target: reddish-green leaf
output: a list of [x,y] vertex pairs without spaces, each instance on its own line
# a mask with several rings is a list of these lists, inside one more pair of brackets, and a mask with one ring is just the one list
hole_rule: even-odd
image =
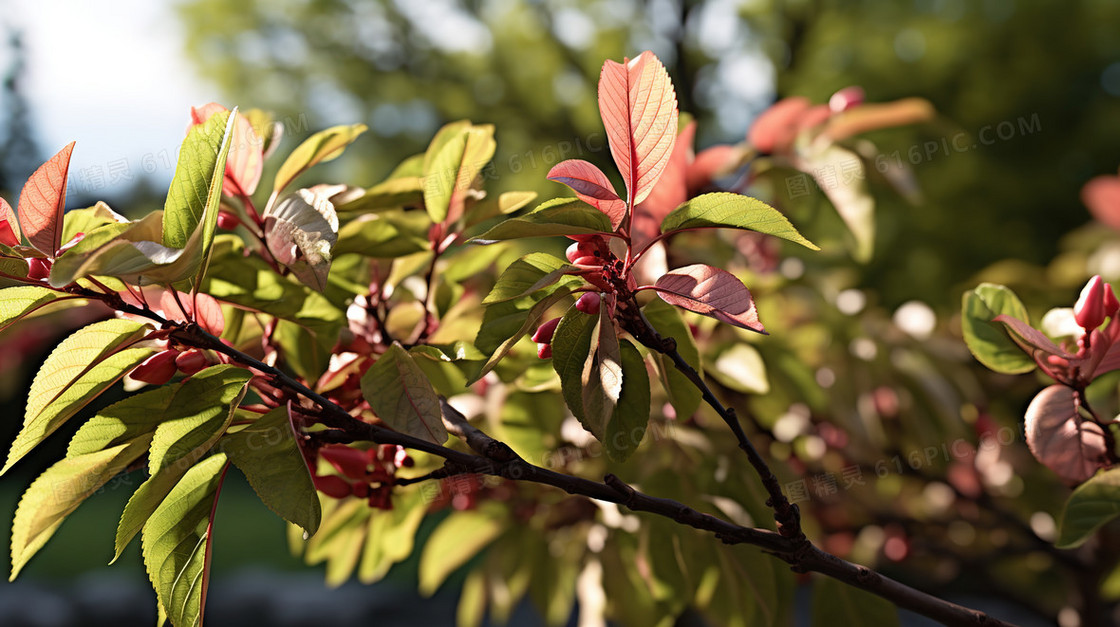
[[1054,384],[1042,390],[1029,405],[1025,415],[1025,430],[1027,444],[1037,459],[1052,470],[1068,483],[1074,484],[1083,482],[1107,464],[1107,449],[1103,431],[1096,423],[1083,419],[1080,413],[1078,401],[1072,389],[1064,385]]
[[14,211],[8,202],[0,197],[0,244],[12,247],[20,245],[22,240],[21,239],[19,223]]
[[604,63],[601,73],[598,92],[599,108],[609,140],[612,156],[623,178],[630,204],[637,205],[649,195],[668,163],[675,143],[678,124],[677,102],[672,84],[664,67],[654,54],[646,51],[634,59],[619,63],[609,60]]
[[361,386],[363,395],[379,418],[395,430],[442,445],[448,436],[442,421],[442,414],[438,397],[434,389],[412,357],[399,343],[394,343],[362,377]]
[[639,248],[646,241],[653,238],[659,233],[660,225],[667,215],[688,199],[688,191],[686,175],[697,124],[693,121],[688,123],[678,135],[668,163],[661,177],[644,202],[635,209],[632,232],[638,239],[636,244]]
[[[227,158],[224,178],[223,191],[229,196],[242,195],[249,196],[255,191],[263,173],[263,140],[257,135],[249,118],[245,116],[238,116],[233,129],[233,141]],[[203,124],[212,114],[229,111],[218,103],[210,103],[201,107],[191,107],[192,125]]]
[[609,217],[613,228],[617,228],[625,216],[625,202],[618,196],[608,178],[598,167],[584,160],[572,159],[558,163],[549,171],[547,178],[564,184],[571,188],[581,200],[601,211]]
[[358,138],[368,127],[362,123],[353,125],[333,127],[312,135],[293,151],[281,166],[275,178],[273,195],[277,195],[298,176],[314,165],[334,159],[341,155],[345,148]]
[[65,203],[69,163],[75,143],[71,142],[34,172],[25,185],[21,193],[18,204],[19,219],[24,233],[31,245],[47,255],[53,256],[61,245],[62,222]]
[[721,269],[701,264],[696,264],[673,270],[659,278],[652,287],[662,299],[671,304],[743,328],[765,334],[765,330],[759,320],[757,310],[749,291],[741,281],[730,273]]

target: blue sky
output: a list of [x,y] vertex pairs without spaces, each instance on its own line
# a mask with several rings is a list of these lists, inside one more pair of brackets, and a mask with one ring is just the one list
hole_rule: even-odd
[[170,183],[177,151],[187,127],[190,106],[204,104],[217,98],[216,88],[199,77],[183,53],[183,38],[170,3],[147,0],[115,0],[106,4],[79,0],[7,0],[0,20],[23,30],[29,61],[23,89],[30,102],[38,141],[45,158],[73,140],[77,141],[71,164],[70,189],[98,196],[111,193],[128,185],[127,177],[139,178],[147,174],[161,189]]

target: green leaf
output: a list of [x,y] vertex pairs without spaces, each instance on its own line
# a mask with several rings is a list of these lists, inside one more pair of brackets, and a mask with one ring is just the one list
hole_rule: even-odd
[[118,214],[102,201],[98,201],[95,205],[86,208],[72,209],[65,213],[62,235],[62,243],[66,243],[79,233],[89,234],[94,230],[104,225],[123,222],[127,222],[127,218]]
[[0,330],[6,329],[14,323],[44,306],[57,300],[67,298],[66,294],[40,286],[25,285],[0,289]]
[[336,255],[355,253],[374,258],[394,258],[428,250],[429,244],[426,234],[430,224],[426,215],[416,212],[387,211],[382,213],[364,215],[343,225],[339,231],[337,243],[334,250]]
[[485,354],[491,355],[481,369],[472,379],[472,383],[480,379],[493,369],[515,344],[531,330],[539,326],[541,319],[550,308],[568,298],[571,293],[570,288],[554,285],[535,292],[524,298],[505,301],[488,306],[485,310],[475,343],[476,347]]
[[154,349],[147,347],[124,347],[142,338],[149,329],[144,325],[130,320],[112,319],[92,324],[80,329],[60,343],[45,360],[32,383],[28,393],[23,426],[11,446],[2,474],[83,407],[111,386],[126,373],[153,353]]
[[194,232],[201,226],[210,233],[203,236],[203,247],[208,248],[213,236],[213,225],[204,224],[208,208],[220,202],[221,191],[225,170],[225,163],[232,137],[232,122],[237,112],[220,112],[214,114],[204,123],[191,128],[181,147],[177,166],[168,193],[164,209],[162,244],[168,248],[183,249]]
[[320,522],[321,510],[318,495],[305,462],[294,437],[286,408],[278,406],[239,431],[225,435],[219,442],[219,447],[245,475],[253,489],[268,508],[287,521],[300,526],[310,534],[315,534]]
[[447,578],[453,572],[485,548],[503,532],[504,526],[494,513],[486,509],[479,509],[452,514],[442,521],[425,543],[419,565],[419,592],[426,597],[432,595]]
[[393,492],[393,509],[388,511],[375,511],[370,515],[365,544],[358,567],[358,578],[364,583],[372,583],[381,580],[393,565],[402,561],[410,556],[414,548],[417,531],[427,512],[425,493],[419,489],[409,490],[398,488]]
[[1070,549],[1081,545],[1099,528],[1120,515],[1120,467],[1097,473],[1075,489],[1066,503],[1059,521],[1059,533],[1056,547],[1062,549]]
[[151,439],[150,433],[133,440],[105,449],[72,458],[67,458],[55,463],[34,481],[21,498],[12,522],[11,559],[12,568],[10,580],[14,580],[27,561],[46,543],[69,514],[75,510],[83,501],[144,453]]
[[529,191],[514,191],[501,193],[497,198],[489,197],[477,203],[471,208],[466,221],[467,226],[470,227],[494,217],[511,213],[520,209],[535,199],[538,193]]
[[671,212],[663,221],[661,227],[662,233],[697,228],[733,228],[750,230],[779,237],[802,245],[813,250],[820,250],[817,246],[802,236],[782,213],[756,198],[728,192],[718,192],[700,195],[684,203]]
[[287,158],[276,174],[273,194],[277,195],[298,176],[314,165],[334,159],[341,155],[344,149],[369,128],[363,124],[337,126],[315,133],[296,148]]
[[597,432],[585,423],[584,402],[583,397],[585,364],[592,360],[592,341],[598,327],[598,317],[585,314],[573,308],[566,313],[558,324],[552,339],[552,364],[560,379],[562,392],[566,403],[573,414],[590,431],[598,437],[602,436],[602,431]]
[[[703,373],[702,360],[694,338],[688,326],[682,318],[677,308],[659,298],[652,300],[643,307],[643,314],[661,337],[671,337],[676,341],[678,353],[699,373]],[[671,359],[660,353],[653,353],[662,385],[679,419],[687,419],[696,412],[702,402],[702,393],[684,374],[677,370]]]
[[769,392],[770,386],[765,365],[760,354],[753,346],[745,343],[735,343],[719,353],[710,369],[710,374],[722,384],[733,390],[750,394],[765,394]]
[[443,445],[448,436],[442,421],[442,414],[438,396],[412,357],[400,344],[395,342],[361,378],[361,387],[363,395],[376,415],[394,430]]
[[[514,262],[501,274],[493,288],[483,301],[483,305],[487,305],[526,296],[538,290],[558,282],[572,266],[552,255],[545,253],[532,253],[521,258]],[[571,276],[564,284],[579,284],[582,280]]]
[[425,164],[423,182],[423,193],[425,208],[433,223],[440,223],[448,217],[451,198],[457,182],[469,131],[464,129],[456,132],[446,134],[446,138],[438,134],[425,157]]
[[872,625],[886,627],[899,625],[898,610],[893,604],[878,596],[828,577],[820,576],[813,579],[812,622],[813,627],[830,627],[836,625]]
[[582,424],[601,441],[606,437],[606,428],[621,396],[623,381],[621,350],[615,327],[607,306],[601,306],[599,313],[599,322],[592,335],[590,346],[590,352],[581,376],[584,383],[582,393],[583,411]]
[[607,426],[603,444],[609,458],[617,462],[625,461],[637,448],[644,436],[649,419],[651,401],[650,384],[644,360],[636,347],[629,340],[622,340],[620,344],[622,373],[623,378],[621,393]]
[[558,198],[543,203],[529,213],[520,217],[504,220],[483,234],[472,239],[471,243],[486,244],[504,240],[530,237],[540,237],[560,235],[582,235],[612,232],[610,220],[606,215],[576,198]]
[[247,370],[228,365],[216,365],[199,372],[179,386],[171,403],[162,415],[162,421],[156,429],[149,457],[149,479],[139,486],[127,503],[118,526],[115,544],[115,560],[160,504],[187,470],[216,443],[229,425],[238,404],[245,393],[251,374]]
[[[347,203],[341,205],[336,209],[341,213],[360,213],[379,212],[386,209],[418,206],[423,198],[423,180],[421,176],[402,176],[388,179],[366,190],[363,195]],[[425,222],[431,224],[426,215]]]
[[142,552],[146,568],[160,604],[174,627],[201,625],[208,583],[208,573],[213,517],[217,498],[228,464],[226,455],[219,453],[189,468],[144,525],[142,537]]
[[976,359],[994,371],[1007,374],[1018,374],[1032,371],[1037,365],[1010,337],[1002,324],[993,321],[998,315],[1007,315],[1029,324],[1029,315],[1017,296],[1009,289],[1001,285],[983,283],[974,289],[964,294],[962,300],[962,329],[967,346]]

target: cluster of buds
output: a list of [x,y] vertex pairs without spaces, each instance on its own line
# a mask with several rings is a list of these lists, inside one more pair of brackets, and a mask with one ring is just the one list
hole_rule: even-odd
[[391,489],[395,481],[397,468],[414,466],[414,462],[403,447],[395,445],[380,445],[364,450],[344,445],[328,445],[319,449],[320,456],[340,474],[320,475],[312,463],[312,475],[315,486],[321,492],[338,500],[352,496],[367,499],[369,507],[385,510],[392,509]]
[[[553,318],[540,325],[530,339],[538,344],[538,358],[547,359],[552,356],[551,342],[557,326],[561,318]],[[586,292],[578,298],[575,306],[577,310],[587,314],[598,314],[600,310],[601,300],[600,294],[596,292]]]
[[157,353],[151,356],[134,368],[130,375],[132,379],[153,385],[161,385],[168,382],[178,371],[189,376],[202,370],[212,363],[206,352],[196,348],[189,348],[182,350],[172,347]]
[[1100,276],[1096,275],[1085,285],[1074,308],[1074,316],[1078,325],[1090,334],[1099,327],[1108,318],[1112,317],[1120,308],[1120,304],[1110,285],[1103,282]]

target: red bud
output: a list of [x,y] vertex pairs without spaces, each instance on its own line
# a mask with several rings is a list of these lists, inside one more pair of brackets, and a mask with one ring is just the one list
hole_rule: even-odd
[[1107,315],[1105,306],[1104,283],[1099,275],[1094,275],[1082,290],[1079,298],[1074,307],[1075,320],[1082,328],[1088,331],[1095,329],[1101,325]]
[[357,449],[342,445],[329,445],[321,448],[319,452],[322,458],[338,471],[344,475],[353,479],[365,479],[368,466],[368,459],[366,451]]
[[0,219],[0,244],[1,244],[11,247],[18,246],[20,243],[19,239],[12,228],[7,219]]
[[545,344],[543,343],[538,345],[538,349],[537,354],[540,359],[547,359],[551,357],[552,353],[551,344]]
[[181,353],[176,357],[175,362],[177,368],[185,374],[190,375],[197,373],[209,364],[209,360],[203,352],[196,348],[191,348]]
[[350,484],[343,478],[333,475],[326,475],[313,477],[314,484],[317,490],[327,495],[337,499],[346,498],[352,494],[352,489]]
[[551,339],[560,320],[560,318],[554,318],[542,324],[531,337],[531,340],[538,343],[546,344],[550,343]]
[[159,352],[151,356],[135,368],[130,374],[131,378],[140,381],[153,385],[161,385],[170,380],[177,370],[175,362],[179,352],[173,349]]
[[598,292],[586,292],[578,299],[575,305],[576,309],[587,314],[598,314],[600,310],[601,298]]
[[41,280],[49,277],[51,264],[46,260],[39,258],[29,258],[28,263],[29,267],[28,278],[35,280]]
[[239,226],[241,223],[240,219],[233,213],[225,210],[219,211],[217,219],[217,226],[224,230],[232,230]]
[[828,104],[831,110],[835,113],[839,113],[860,105],[864,102],[865,96],[864,90],[858,86],[849,86],[835,92],[831,97]]

